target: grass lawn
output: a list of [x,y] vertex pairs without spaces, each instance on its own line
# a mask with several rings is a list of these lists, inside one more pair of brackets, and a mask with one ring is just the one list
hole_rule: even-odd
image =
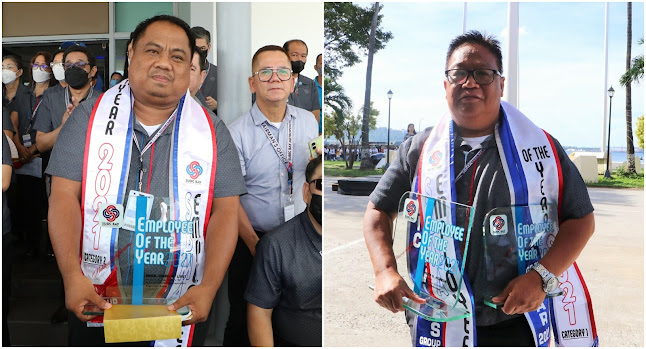
[[619,168],[612,173],[612,179],[607,179],[603,178],[603,174],[599,176],[599,182],[595,183],[585,183],[590,187],[599,187],[622,188],[644,188],[644,174],[632,174],[630,175],[626,174],[623,168]]
[[324,161],[324,176],[343,177],[361,177],[369,175],[382,175],[385,171],[380,169],[370,170],[360,170],[360,161],[354,161],[354,169],[346,169],[346,165],[345,161]]

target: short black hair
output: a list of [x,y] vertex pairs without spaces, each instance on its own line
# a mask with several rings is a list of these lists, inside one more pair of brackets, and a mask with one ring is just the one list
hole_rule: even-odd
[[112,77],[116,74],[118,74],[123,80],[123,74],[122,74],[119,72],[116,71],[114,72],[110,75],[110,79],[112,79]]
[[23,69],[23,64],[21,60],[17,55],[11,54],[7,54],[2,57],[2,60],[9,59],[13,61],[16,65],[18,71],[19,70]]
[[286,41],[283,46],[283,50],[284,48],[285,52],[289,52],[289,45],[294,42],[298,42],[303,44],[306,48],[306,54],[308,53],[308,49],[307,45],[303,40],[297,39],[291,39],[293,40]]
[[137,42],[141,37],[149,25],[156,22],[163,21],[168,22],[177,26],[184,30],[189,40],[190,57],[192,58],[195,48],[195,36],[192,32],[189,25],[181,19],[177,17],[168,15],[157,15],[140,22],[132,33],[131,37],[133,50]]
[[57,49],[52,55],[52,61],[54,60],[55,56],[61,53],[63,53],[64,55],[65,50],[59,49]]
[[322,163],[322,159],[321,156],[317,156],[317,157],[311,160],[308,164],[306,168],[305,174],[306,176],[306,182],[308,183],[311,181],[315,171]]
[[267,45],[262,47],[256,51],[252,58],[252,74],[254,73],[253,70],[253,66],[255,65],[257,58],[261,53],[271,51],[278,51],[284,53],[289,63],[290,60],[286,50],[283,48],[279,46],[275,45]]
[[96,59],[95,57],[86,46],[80,46],[74,45],[76,46],[71,46],[66,49],[64,53],[63,60],[64,64],[69,53],[74,52],[80,52],[84,53],[87,57],[88,59],[88,63],[90,63],[90,67],[95,67],[96,65]]
[[319,57],[323,56],[322,55],[322,53],[318,55],[317,56],[315,61],[318,61]]
[[195,35],[196,39],[201,38],[207,39],[206,40],[208,45],[209,44],[211,43],[211,36],[209,31],[204,28],[200,26],[196,26],[192,28],[191,27],[191,32]]
[[457,37],[451,41],[446,58],[446,69],[448,69],[448,62],[455,50],[463,44],[477,44],[482,46],[489,50],[493,54],[496,59],[496,62],[498,66],[498,71],[502,74],[503,70],[502,63],[502,55],[500,47],[500,42],[492,35],[488,35],[475,30],[472,30]]

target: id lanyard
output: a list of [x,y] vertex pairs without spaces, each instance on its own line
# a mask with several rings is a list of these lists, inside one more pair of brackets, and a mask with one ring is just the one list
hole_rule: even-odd
[[[177,108],[173,113],[162,126],[157,132],[154,137],[150,139],[143,149],[140,147],[139,142],[136,136],[133,127],[132,132],[132,137],[136,146],[139,151],[139,165],[138,186],[138,190],[140,193],[142,189],[143,171],[143,156],[146,151],[151,147],[175,118],[177,113]],[[132,108],[130,113],[133,113]]]
[[455,177],[455,181],[458,181],[469,169],[475,162],[481,156],[485,149],[480,149],[472,159],[468,162],[460,173]]
[[285,166],[288,174],[287,179],[288,188],[289,192],[289,199],[292,203],[293,185],[292,187],[293,179],[293,167],[292,160],[293,156],[292,133],[292,121],[290,118],[288,125],[287,155],[286,156],[275,137],[269,129],[267,120],[260,125],[265,133],[276,153]]
[[35,118],[36,113],[38,109],[42,102],[42,96],[36,98],[36,104],[34,108],[33,107],[32,115],[29,121],[25,134],[29,134],[31,132]]
[[[65,87],[64,92],[65,90],[64,103],[64,108],[67,109],[68,104],[72,103],[69,90],[70,89],[69,85]],[[92,97],[94,88],[93,87],[91,83],[89,89],[89,90],[86,96],[83,100],[86,100]]]

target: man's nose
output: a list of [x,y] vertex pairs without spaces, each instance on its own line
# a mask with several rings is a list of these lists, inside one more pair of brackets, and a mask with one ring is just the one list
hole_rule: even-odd
[[467,78],[466,80],[462,85],[463,88],[475,88],[479,86],[479,84],[475,81],[474,72],[470,72],[467,74]]
[[155,66],[161,68],[166,69],[170,69],[170,58],[168,55],[164,54],[160,54],[155,62]]

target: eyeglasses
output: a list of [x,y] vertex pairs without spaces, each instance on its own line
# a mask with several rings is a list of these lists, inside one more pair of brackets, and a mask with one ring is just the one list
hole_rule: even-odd
[[56,66],[63,66],[63,62],[51,62],[50,65],[51,68],[54,68]]
[[17,70],[17,67],[14,65],[13,65],[9,64],[11,65],[2,66],[2,69],[13,70]]
[[268,68],[260,70],[253,74],[257,74],[260,81],[265,82],[269,81],[272,77],[274,72],[275,72],[278,78],[282,81],[286,81],[290,79],[292,75],[292,71],[290,69],[282,68]]
[[40,65],[35,63],[32,63],[31,66],[32,68],[36,68],[41,70],[44,71],[49,68],[49,65],[45,64]]
[[481,85],[484,85],[492,83],[495,75],[501,76],[500,72],[496,70],[492,69],[476,69],[472,70],[460,69],[452,69],[450,70],[446,70],[445,74],[449,82],[453,84],[464,84],[468,79],[469,75],[473,76],[475,82]]
[[73,63],[71,62],[66,62],[64,65],[64,66],[66,70],[73,67],[78,67],[82,69],[87,65],[90,63],[81,60]]
[[310,183],[308,184],[315,183],[316,190],[322,190],[322,179],[320,178],[318,179],[313,180],[307,183]]

